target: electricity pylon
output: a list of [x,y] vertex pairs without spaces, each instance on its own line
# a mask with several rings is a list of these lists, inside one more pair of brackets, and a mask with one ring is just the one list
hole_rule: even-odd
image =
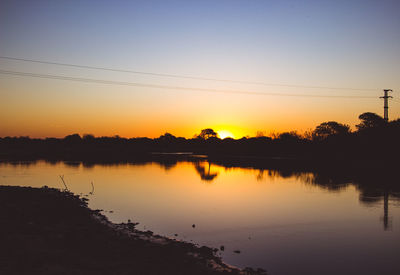
[[387,121],[389,120],[388,115],[388,108],[389,108],[388,104],[388,100],[389,98],[393,98],[393,97],[388,95],[388,92],[392,92],[392,90],[390,89],[384,89],[383,92],[384,90],[384,95],[385,96],[379,97],[384,99],[384,120]]

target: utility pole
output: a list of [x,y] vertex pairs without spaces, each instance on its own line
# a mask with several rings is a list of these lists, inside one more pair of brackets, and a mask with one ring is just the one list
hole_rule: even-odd
[[389,120],[388,115],[388,100],[389,98],[393,98],[393,97],[388,95],[388,92],[392,92],[392,90],[390,89],[384,89],[383,92],[384,90],[384,95],[385,96],[379,97],[384,99],[384,120],[387,122]]
[[383,199],[384,197],[384,214],[383,218],[384,228],[385,231],[391,229],[391,221],[390,221],[388,213],[389,213],[389,204],[388,206],[389,200],[389,193],[386,189],[384,192]]

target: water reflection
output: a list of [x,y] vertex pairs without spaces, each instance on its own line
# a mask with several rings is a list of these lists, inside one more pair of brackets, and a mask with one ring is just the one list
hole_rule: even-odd
[[399,188],[397,177],[393,175],[378,178],[374,175],[367,177],[364,175],[360,178],[356,176],[351,180],[351,177],[338,174],[334,176],[330,175],[314,173],[315,174],[300,174],[298,177],[304,182],[324,187],[331,191],[339,191],[353,184],[359,191],[359,199],[360,203],[369,206],[380,204],[383,200],[383,215],[381,219],[383,226],[384,231],[392,229],[392,223],[391,218],[389,215],[389,201],[400,201],[400,186]]
[[218,175],[220,173],[216,172],[211,173],[211,164],[210,162],[206,163],[207,162],[202,162],[196,161],[198,162],[194,162],[194,166],[196,171],[199,175],[201,179],[201,180],[209,182],[213,181]]
[[400,192],[391,190],[390,188],[376,189],[369,187],[365,187],[361,189],[360,198],[360,202],[367,206],[372,205],[377,205],[383,201],[383,215],[380,220],[383,222],[383,226],[384,230],[392,230],[392,218],[389,214],[389,209],[390,201],[392,202],[396,201],[400,201]]
[[[0,165],[0,184],[34,186],[65,187],[58,175],[65,175],[64,181],[70,190],[88,198],[90,207],[105,210],[105,214],[114,222],[125,222],[129,219],[136,221],[159,234],[175,237],[175,233],[184,240],[214,247],[224,246],[223,258],[232,265],[262,267],[274,274],[343,274],[354,266],[359,269],[351,274],[379,274],[383,269],[385,274],[398,274],[396,251],[400,249],[400,230],[398,217],[400,213],[400,186],[396,175],[380,175],[368,170],[363,174],[338,169],[314,170],[300,169],[283,165],[268,166],[244,164],[233,165],[185,156],[184,160],[163,156],[162,157],[130,162],[109,163],[83,162],[19,162]],[[241,250],[241,254],[235,254],[233,250]],[[287,265],[287,259],[291,259],[291,265]],[[332,270],[325,270],[326,266],[330,266]]]
[[79,168],[82,164],[82,162],[78,161],[65,161],[64,164],[72,168]]
[[275,177],[280,177],[285,178],[290,177],[294,177],[304,183],[319,186],[331,192],[338,192],[345,189],[350,185],[354,185],[360,191],[359,198],[360,203],[370,206],[380,204],[383,200],[383,215],[381,219],[384,231],[392,229],[392,217],[389,216],[389,201],[400,201],[400,190],[399,181],[396,176],[392,175],[387,176],[384,178],[377,179],[375,174],[371,177],[364,175],[360,178],[356,176],[353,178],[347,174],[340,173],[340,171],[335,175],[318,172],[311,173],[282,170],[272,170],[256,169],[257,173],[256,177],[257,181],[263,181],[266,174],[268,178]]
[[[254,167],[250,165],[246,165],[245,169],[250,169],[255,175],[256,181],[261,182],[273,179],[289,178],[293,178],[307,185],[317,186],[331,192],[340,192],[350,186],[355,186],[359,193],[359,201],[362,205],[369,206],[376,206],[383,205],[383,215],[381,218],[384,230],[391,230],[393,226],[392,220],[389,209],[392,202],[400,202],[400,186],[397,175],[387,174],[384,176],[376,171],[365,171],[365,174],[352,174],[347,171],[337,170],[306,171],[302,169],[298,170],[284,166],[271,169],[266,168]],[[124,164],[130,164],[144,166],[150,163],[155,163],[161,167],[167,172],[177,166],[182,160],[172,156],[162,156],[164,157],[154,159],[130,162],[125,161],[116,163],[112,162],[108,163],[102,162],[61,161],[53,160],[45,161],[52,166],[62,163],[68,167],[75,169],[82,167],[85,169],[93,169],[96,165],[107,166],[112,166]],[[236,166],[219,162],[214,164],[212,161],[207,161],[203,158],[188,158],[184,159],[184,163],[190,163],[202,181],[210,183],[216,180],[220,173],[219,168],[227,170],[232,169],[243,169],[240,165]],[[36,164],[36,161],[18,161],[14,162],[6,162],[9,164],[26,168]],[[89,182],[92,190],[89,194],[94,194],[94,187],[93,182]]]

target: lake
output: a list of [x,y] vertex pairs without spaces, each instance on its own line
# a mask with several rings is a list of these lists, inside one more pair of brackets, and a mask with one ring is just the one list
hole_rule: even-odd
[[354,182],[349,178],[335,179],[314,173],[294,172],[282,172],[275,170],[233,167],[223,167],[200,158],[192,161],[180,161],[169,163],[159,162],[85,165],[79,162],[52,162],[0,163],[0,185],[9,185],[64,188],[60,175],[64,175],[65,183],[70,191],[87,196],[91,209],[102,209],[104,214],[113,222],[139,222],[138,229],[150,230],[158,234],[186,241],[217,248],[224,246],[224,250],[219,252],[226,263],[241,267],[261,267],[273,274],[400,274],[400,195],[398,178],[393,180],[397,185],[397,189],[385,182],[368,183]]

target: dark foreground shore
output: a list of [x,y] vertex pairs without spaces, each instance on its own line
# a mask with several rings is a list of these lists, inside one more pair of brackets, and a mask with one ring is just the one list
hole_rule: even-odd
[[198,247],[192,244],[173,240],[147,232],[136,230],[134,223],[120,224],[114,224],[110,222],[98,211],[89,209],[85,200],[71,193],[49,188],[37,188],[0,186],[0,274],[266,274],[261,270],[254,270],[250,269],[240,270],[224,264],[213,249],[206,247]]

